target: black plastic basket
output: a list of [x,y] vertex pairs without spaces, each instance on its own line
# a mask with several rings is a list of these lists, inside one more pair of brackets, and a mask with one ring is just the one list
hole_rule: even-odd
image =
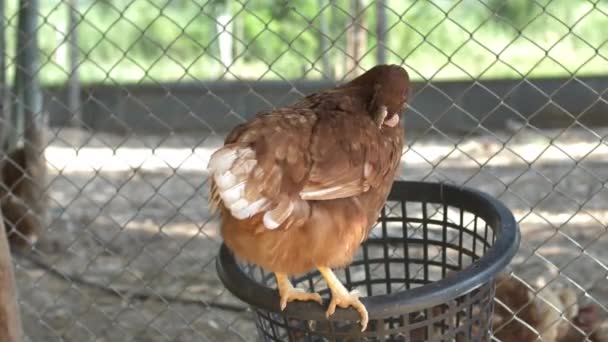
[[[325,307],[313,302],[291,302],[283,312],[279,308],[279,298],[273,274],[253,265],[238,262],[224,244],[221,249],[217,263],[218,274],[227,289],[250,306],[255,313],[258,331],[262,340],[267,341],[490,341],[495,276],[510,262],[519,245],[519,230],[512,214],[502,203],[484,193],[469,189],[442,184],[419,182],[395,182],[378,222],[355,257],[352,264],[344,270],[334,270],[348,289],[358,288],[362,296],[361,300],[368,310],[370,319],[367,330],[360,332],[359,315],[353,308],[339,309],[329,319],[325,318]],[[292,279],[294,284],[306,290],[319,292],[328,303],[329,291],[317,271]]]

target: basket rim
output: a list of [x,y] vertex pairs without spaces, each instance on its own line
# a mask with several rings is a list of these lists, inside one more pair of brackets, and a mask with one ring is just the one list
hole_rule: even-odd
[[[494,222],[485,222],[499,232],[493,245],[475,262],[443,279],[415,288],[387,294],[364,297],[360,299],[367,309],[371,319],[399,315],[442,304],[452,299],[470,292],[491,281],[508,265],[519,248],[520,234],[518,225],[511,211],[499,200],[483,192],[464,186],[457,186],[444,183],[409,181],[394,181],[387,201],[411,201],[451,205],[460,207],[481,217],[484,214],[494,218]],[[249,305],[267,311],[280,313],[278,292],[272,288],[261,285],[248,277],[238,265],[231,251],[223,242],[216,260],[217,273],[224,286],[234,295]],[[314,302],[291,302],[282,313],[292,318],[312,320],[326,320],[325,308]],[[351,307],[346,309],[338,308],[330,320],[357,320],[360,315]]]

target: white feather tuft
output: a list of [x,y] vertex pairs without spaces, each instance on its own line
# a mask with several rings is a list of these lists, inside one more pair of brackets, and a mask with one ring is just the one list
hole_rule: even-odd
[[237,158],[237,150],[230,148],[221,148],[212,154],[209,161],[207,168],[213,175],[217,172],[222,173],[230,169],[232,165]]
[[255,152],[253,149],[249,148],[241,148],[239,149],[238,150],[238,156],[241,158],[254,158],[255,156]]
[[300,193],[300,197],[305,200],[312,200],[320,198],[318,197],[323,197],[333,193],[342,189],[342,186],[334,186],[332,187],[324,188],[320,189],[305,191],[301,191]]
[[[251,217],[256,214],[260,212],[267,206],[269,202],[266,198],[262,198],[252,203],[247,202],[246,206],[239,208],[231,207],[231,212],[234,217],[238,219],[245,219]],[[243,199],[238,202],[244,201]]]
[[220,189],[224,189],[229,188],[233,186],[237,183],[237,179],[235,175],[229,170],[222,173],[218,172],[214,174],[214,179],[216,183],[216,184]]
[[235,211],[241,210],[247,207],[250,204],[245,198],[241,198],[236,201],[228,205],[231,210],[237,210]]
[[220,195],[223,201],[229,206],[234,203],[236,202],[244,196],[245,183],[243,182],[229,188],[220,190]]
[[[255,200],[251,201],[245,198],[245,191],[247,179],[257,164],[256,155],[254,150],[248,147],[232,147],[225,147],[215,152],[211,157],[208,165],[208,169],[216,184],[219,196],[224,204],[236,219],[246,219],[267,209],[270,204],[269,200],[259,194]],[[281,225],[273,219],[271,214],[267,212],[264,216],[264,225],[269,229],[274,229]],[[293,210],[293,205],[287,209]],[[284,217],[285,213],[279,216]]]
[[272,217],[271,212],[266,212],[263,217],[263,222],[265,227],[272,230],[278,228],[280,225],[280,223],[276,222]]
[[272,210],[265,213],[263,218],[264,226],[269,229],[275,229],[281,225],[292,213],[295,207],[293,201],[287,202],[287,207],[280,211],[282,204]]
[[242,160],[242,162],[239,158],[232,166],[231,171],[236,175],[240,175],[249,174],[257,164],[257,161],[254,159],[250,159]]

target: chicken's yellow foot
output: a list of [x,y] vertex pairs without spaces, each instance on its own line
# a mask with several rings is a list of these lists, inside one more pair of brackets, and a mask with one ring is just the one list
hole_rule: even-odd
[[334,313],[337,306],[344,308],[351,306],[357,310],[361,317],[360,323],[362,327],[362,332],[366,329],[368,322],[368,311],[359,299],[358,291],[355,290],[350,292],[346,289],[330,268],[324,267],[318,267],[318,270],[326,281],[332,293],[332,297],[328,308],[325,315],[328,317]]
[[286,274],[277,272],[275,272],[275,276],[277,280],[277,285],[280,297],[280,306],[281,310],[284,310],[288,302],[295,301],[295,300],[302,301],[306,301],[310,300],[315,301],[322,305],[322,297],[317,293],[310,293],[298,288],[294,288],[291,283]]

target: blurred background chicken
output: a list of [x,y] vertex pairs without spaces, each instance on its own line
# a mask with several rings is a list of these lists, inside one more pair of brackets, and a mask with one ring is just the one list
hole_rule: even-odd
[[503,342],[530,342],[534,341],[555,342],[580,342],[584,341],[601,342],[608,342],[608,322],[601,318],[598,308],[594,305],[580,306],[577,300],[576,293],[571,288],[554,289],[543,286],[542,293],[537,293],[539,289],[529,287],[517,279],[502,273],[497,279],[495,311],[492,322],[494,337]]
[[323,303],[318,293],[307,293],[293,287],[287,276],[308,272],[317,268],[326,281],[332,294],[327,313],[328,317],[339,307],[353,306],[361,315],[361,324],[364,331],[368,320],[367,312],[355,292],[349,292],[330,269],[347,265],[375,222],[390,190],[401,157],[403,141],[403,130],[399,124],[400,114],[405,109],[409,88],[409,76],[403,68],[395,65],[378,65],[345,85],[310,95],[290,106],[258,114],[256,118],[233,129],[225,140],[225,145],[213,154],[208,166],[211,177],[211,205],[220,209],[222,220],[221,230],[224,241],[237,257],[256,264],[275,273],[282,309],[292,300],[311,300]]
[[7,155],[0,163],[1,182],[0,191],[0,207],[2,211],[4,225],[7,232],[7,237],[12,248],[23,249],[32,245],[37,241],[39,231],[40,221],[36,214],[32,209],[36,205],[32,199],[35,195],[34,176],[36,170],[34,170],[35,165],[27,160],[25,148],[21,147],[16,149]]

